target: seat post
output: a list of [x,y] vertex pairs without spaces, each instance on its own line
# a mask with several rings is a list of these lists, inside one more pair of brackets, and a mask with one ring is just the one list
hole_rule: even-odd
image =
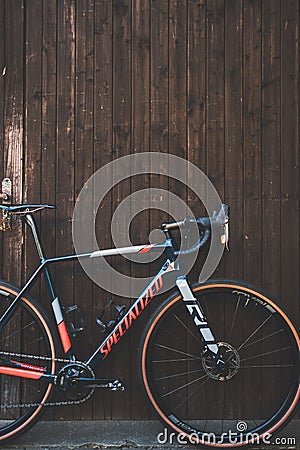
[[26,214],[24,217],[25,220],[31,229],[35,244],[39,258],[42,260],[44,259],[44,256],[40,240],[37,230],[35,221],[32,215],[30,214]]

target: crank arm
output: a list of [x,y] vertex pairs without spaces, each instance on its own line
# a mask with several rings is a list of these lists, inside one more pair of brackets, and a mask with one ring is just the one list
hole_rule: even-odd
[[100,388],[109,389],[115,391],[120,390],[124,392],[125,388],[119,380],[110,379],[94,378],[96,379],[90,378],[72,378],[72,383],[76,384],[78,387],[91,388]]

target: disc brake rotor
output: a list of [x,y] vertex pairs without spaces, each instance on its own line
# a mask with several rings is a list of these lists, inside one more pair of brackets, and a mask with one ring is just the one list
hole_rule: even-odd
[[204,353],[202,356],[202,365],[207,375],[212,379],[220,381],[226,381],[230,379],[238,373],[240,366],[240,357],[238,352],[233,346],[228,343],[224,342],[219,342],[218,344],[219,352],[222,358],[224,365],[221,370],[217,364],[216,360],[212,355],[208,353]]

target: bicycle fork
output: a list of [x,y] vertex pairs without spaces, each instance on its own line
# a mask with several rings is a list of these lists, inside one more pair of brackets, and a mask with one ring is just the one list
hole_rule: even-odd
[[192,316],[194,323],[198,330],[205,344],[207,349],[211,352],[213,358],[216,364],[221,367],[225,365],[223,359],[219,353],[219,349],[212,331],[209,326],[207,320],[201,307],[194,296],[185,276],[181,276],[176,279],[176,284],[182,296],[185,305],[190,315]]

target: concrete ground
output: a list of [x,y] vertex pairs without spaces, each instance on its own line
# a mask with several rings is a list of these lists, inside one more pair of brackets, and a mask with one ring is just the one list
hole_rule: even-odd
[[[57,449],[64,450],[87,449],[102,449],[115,450],[119,449],[156,450],[160,449],[167,450],[171,448],[190,449],[199,447],[188,445],[184,442],[178,443],[175,438],[169,435],[167,439],[163,427],[159,422],[153,421],[146,422],[140,421],[106,421],[84,422],[44,422],[37,423],[30,431],[11,442],[1,448],[21,450],[33,449],[46,450]],[[280,435],[270,439],[270,444],[260,446],[259,449],[278,450],[296,449],[300,450],[300,420],[293,420]],[[256,446],[250,446],[251,450],[259,447]],[[275,442],[275,438],[279,439]]]

